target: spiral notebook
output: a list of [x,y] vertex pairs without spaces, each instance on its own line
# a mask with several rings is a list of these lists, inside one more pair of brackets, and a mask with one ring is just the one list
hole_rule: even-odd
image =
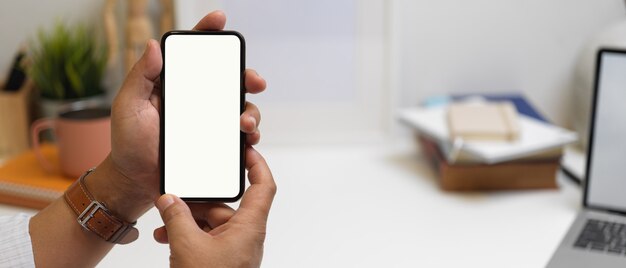
[[[63,176],[60,171],[56,171],[49,173],[42,169],[35,155],[32,151],[27,151],[5,161],[0,167],[0,203],[30,208],[41,209],[45,207],[62,195],[66,188],[72,184],[74,179]],[[43,154],[54,166],[58,166],[57,148],[52,145],[43,145],[41,149]]]

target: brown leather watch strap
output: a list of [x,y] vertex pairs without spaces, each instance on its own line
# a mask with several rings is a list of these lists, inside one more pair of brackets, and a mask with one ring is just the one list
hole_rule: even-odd
[[104,204],[94,199],[87,189],[84,183],[84,178],[95,169],[91,169],[84,174],[65,191],[64,198],[71,209],[76,213],[78,222],[83,228],[97,235],[106,241],[119,244],[126,244],[132,242],[138,238],[138,231],[134,226],[137,222],[129,223],[124,221],[112,215]]

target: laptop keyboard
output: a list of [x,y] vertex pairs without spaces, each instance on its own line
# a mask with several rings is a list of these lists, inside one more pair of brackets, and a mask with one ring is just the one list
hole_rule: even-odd
[[579,236],[574,245],[574,247],[596,251],[602,251],[617,254],[626,255],[626,224],[597,220],[591,220],[591,219],[586,222],[585,226]]

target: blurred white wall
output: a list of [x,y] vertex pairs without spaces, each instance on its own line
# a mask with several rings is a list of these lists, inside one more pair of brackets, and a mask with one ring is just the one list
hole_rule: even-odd
[[227,29],[237,29],[245,36],[247,45],[247,66],[254,68],[268,80],[268,91],[258,96],[247,96],[250,100],[261,107],[263,116],[261,127],[264,143],[285,144],[304,143],[351,142],[367,142],[381,139],[389,117],[385,91],[386,41],[386,2],[381,0],[369,1],[345,0],[326,0],[299,2],[288,0],[242,0],[236,1],[214,0],[210,1],[179,1],[178,17],[180,26],[184,28],[191,27],[209,9],[223,9],[228,15]]
[[500,92],[521,91],[550,119],[559,124],[567,124],[571,105],[571,82],[573,78],[575,64],[584,45],[597,32],[617,21],[626,19],[626,10],[622,0],[472,0],[442,0],[434,1],[394,0],[392,11],[392,25],[394,40],[394,86],[398,89],[397,106],[408,106],[417,104],[419,100],[427,96],[448,92]]
[[[230,19],[227,28],[242,30],[248,39],[248,63],[269,79],[269,91],[262,96],[250,96],[264,111],[263,131],[266,135],[263,141],[298,143],[312,141],[369,141],[399,129],[393,115],[396,109],[416,104],[426,96],[452,92],[477,92],[522,91],[546,115],[556,123],[566,124],[571,107],[570,85],[580,48],[597,32],[626,17],[623,0],[429,0],[380,0],[364,1],[348,0],[295,2],[288,0],[247,1],[203,0],[177,0],[179,28],[188,28],[208,11],[215,8],[225,9]],[[93,19],[99,24],[102,1],[58,0],[53,1],[15,0],[0,3],[0,75],[4,75],[19,44],[35,34],[37,27],[50,24],[59,17],[69,20]]]
[[22,43],[27,42],[35,37],[37,30],[41,27],[47,27],[51,25],[58,19],[69,22],[82,21],[92,18],[100,18],[101,8],[103,1],[59,0],[49,1],[27,0],[11,0],[0,2],[0,79],[4,80],[10,67],[14,56]]
[[[230,27],[243,30],[250,38],[249,65],[260,69],[268,78],[270,85],[268,93],[256,99],[271,117],[266,121],[270,136],[282,141],[300,137],[300,142],[315,140],[329,132],[335,132],[334,138],[322,139],[346,141],[378,131],[396,136],[400,128],[392,115],[397,108],[415,105],[424,98],[436,94],[467,92],[523,92],[551,121],[566,126],[572,109],[571,85],[578,56],[585,43],[597,32],[626,17],[623,0],[556,0],[552,1],[530,0],[444,0],[440,1],[414,0],[366,1],[341,0],[337,1],[310,1],[298,6],[287,0],[252,1],[243,0],[235,2],[215,0],[185,2],[189,16],[200,11],[199,6],[222,8],[230,15]],[[364,10],[374,21],[380,20],[383,30],[372,35],[383,40],[384,52],[378,71],[383,73],[383,78],[353,71],[359,68],[359,54],[351,67],[345,63],[346,56],[324,52],[324,46],[314,44],[294,46],[289,43],[294,40],[312,40],[321,44],[335,43],[336,52],[343,48],[344,55],[351,50],[345,41],[352,37],[356,39],[353,51],[365,40],[357,31],[367,20],[359,21],[358,13]],[[358,102],[357,97],[369,93],[382,105],[369,106],[345,118],[338,109],[332,117],[322,111],[333,110],[333,104],[347,98]],[[376,83],[379,78],[383,81],[379,90],[363,91],[359,86]],[[294,109],[275,112],[273,108],[286,103],[296,104]],[[320,112],[318,116],[304,112],[308,104],[313,104]],[[308,125],[299,125],[293,121],[306,121]],[[305,131],[298,133],[293,131],[294,126]],[[358,21],[351,32],[349,24]],[[378,54],[374,47],[367,54]],[[319,83],[323,77],[330,78],[324,83]],[[355,76],[353,83],[349,76],[352,72]],[[303,70],[303,75],[298,75],[297,70]]]

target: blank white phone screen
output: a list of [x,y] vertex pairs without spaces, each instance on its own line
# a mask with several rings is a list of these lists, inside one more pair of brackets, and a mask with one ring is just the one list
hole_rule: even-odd
[[164,161],[163,188],[166,193],[171,193],[183,198],[233,198],[238,195],[241,187],[240,160],[240,141],[241,69],[241,40],[235,35],[174,35],[166,36],[164,47],[164,131]]

